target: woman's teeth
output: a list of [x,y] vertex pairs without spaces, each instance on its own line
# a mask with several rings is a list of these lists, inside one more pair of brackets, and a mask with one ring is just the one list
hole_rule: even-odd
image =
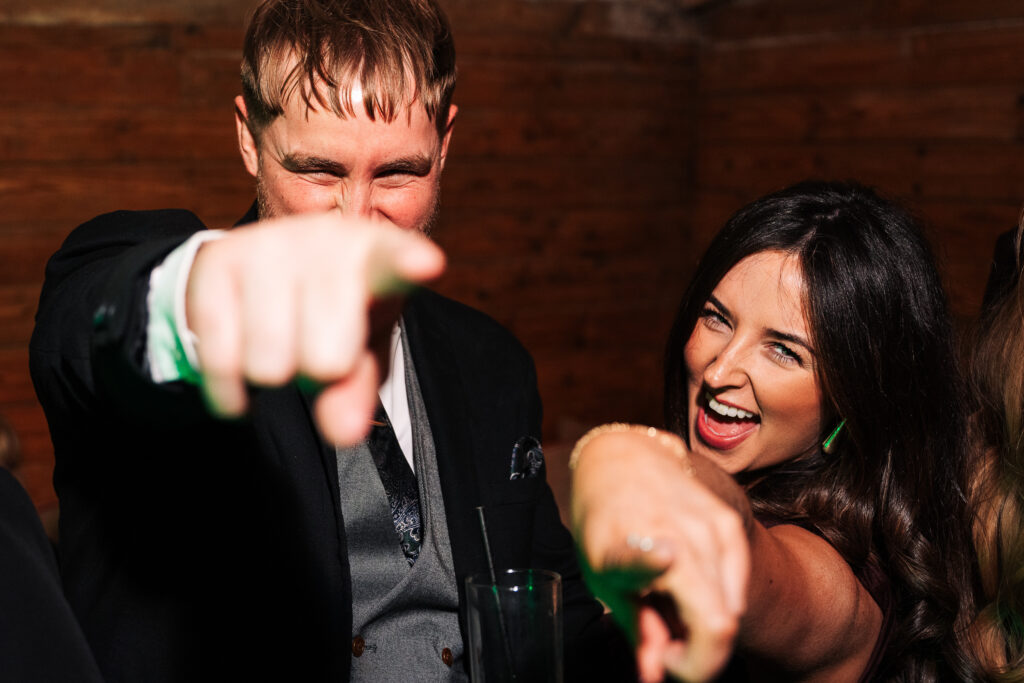
[[754,413],[746,411],[742,409],[731,406],[727,406],[719,402],[709,395],[706,396],[708,407],[718,414],[725,417],[733,417],[743,419],[750,419],[754,417]]

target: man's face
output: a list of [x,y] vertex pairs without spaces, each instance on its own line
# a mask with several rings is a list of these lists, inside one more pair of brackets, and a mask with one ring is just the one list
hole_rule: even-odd
[[243,98],[237,97],[239,142],[243,158],[250,173],[256,177],[259,214],[261,219],[291,214],[338,210],[346,214],[385,219],[400,227],[429,232],[438,210],[440,177],[443,169],[456,108],[451,106],[445,136],[439,137],[437,127],[417,101],[400,111],[391,123],[368,117],[363,106],[361,88],[353,87],[354,115],[343,119],[329,110],[309,109],[297,94],[286,103],[285,111],[263,130],[258,141],[253,138],[245,122],[246,111]]

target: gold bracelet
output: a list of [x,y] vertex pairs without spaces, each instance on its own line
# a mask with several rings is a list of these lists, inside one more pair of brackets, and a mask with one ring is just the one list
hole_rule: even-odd
[[568,466],[570,470],[574,470],[577,466],[581,453],[591,441],[602,434],[613,433],[633,433],[645,435],[658,441],[658,443],[671,451],[683,464],[688,474],[693,477],[695,473],[686,448],[680,437],[653,427],[636,424],[622,423],[609,423],[594,427],[581,437],[576,443],[570,455]]

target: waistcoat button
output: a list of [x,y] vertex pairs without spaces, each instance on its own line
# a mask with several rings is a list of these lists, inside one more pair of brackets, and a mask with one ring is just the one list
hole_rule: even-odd
[[441,657],[445,665],[451,667],[453,663],[453,654],[451,650],[447,647],[442,650]]
[[352,653],[355,657],[359,657],[363,654],[365,647],[365,642],[363,637],[358,635],[352,639]]

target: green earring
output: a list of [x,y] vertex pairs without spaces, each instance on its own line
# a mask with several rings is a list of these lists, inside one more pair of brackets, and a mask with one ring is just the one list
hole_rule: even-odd
[[822,450],[825,454],[830,455],[834,452],[834,443],[836,438],[847,421],[844,418],[826,439],[822,444]]

